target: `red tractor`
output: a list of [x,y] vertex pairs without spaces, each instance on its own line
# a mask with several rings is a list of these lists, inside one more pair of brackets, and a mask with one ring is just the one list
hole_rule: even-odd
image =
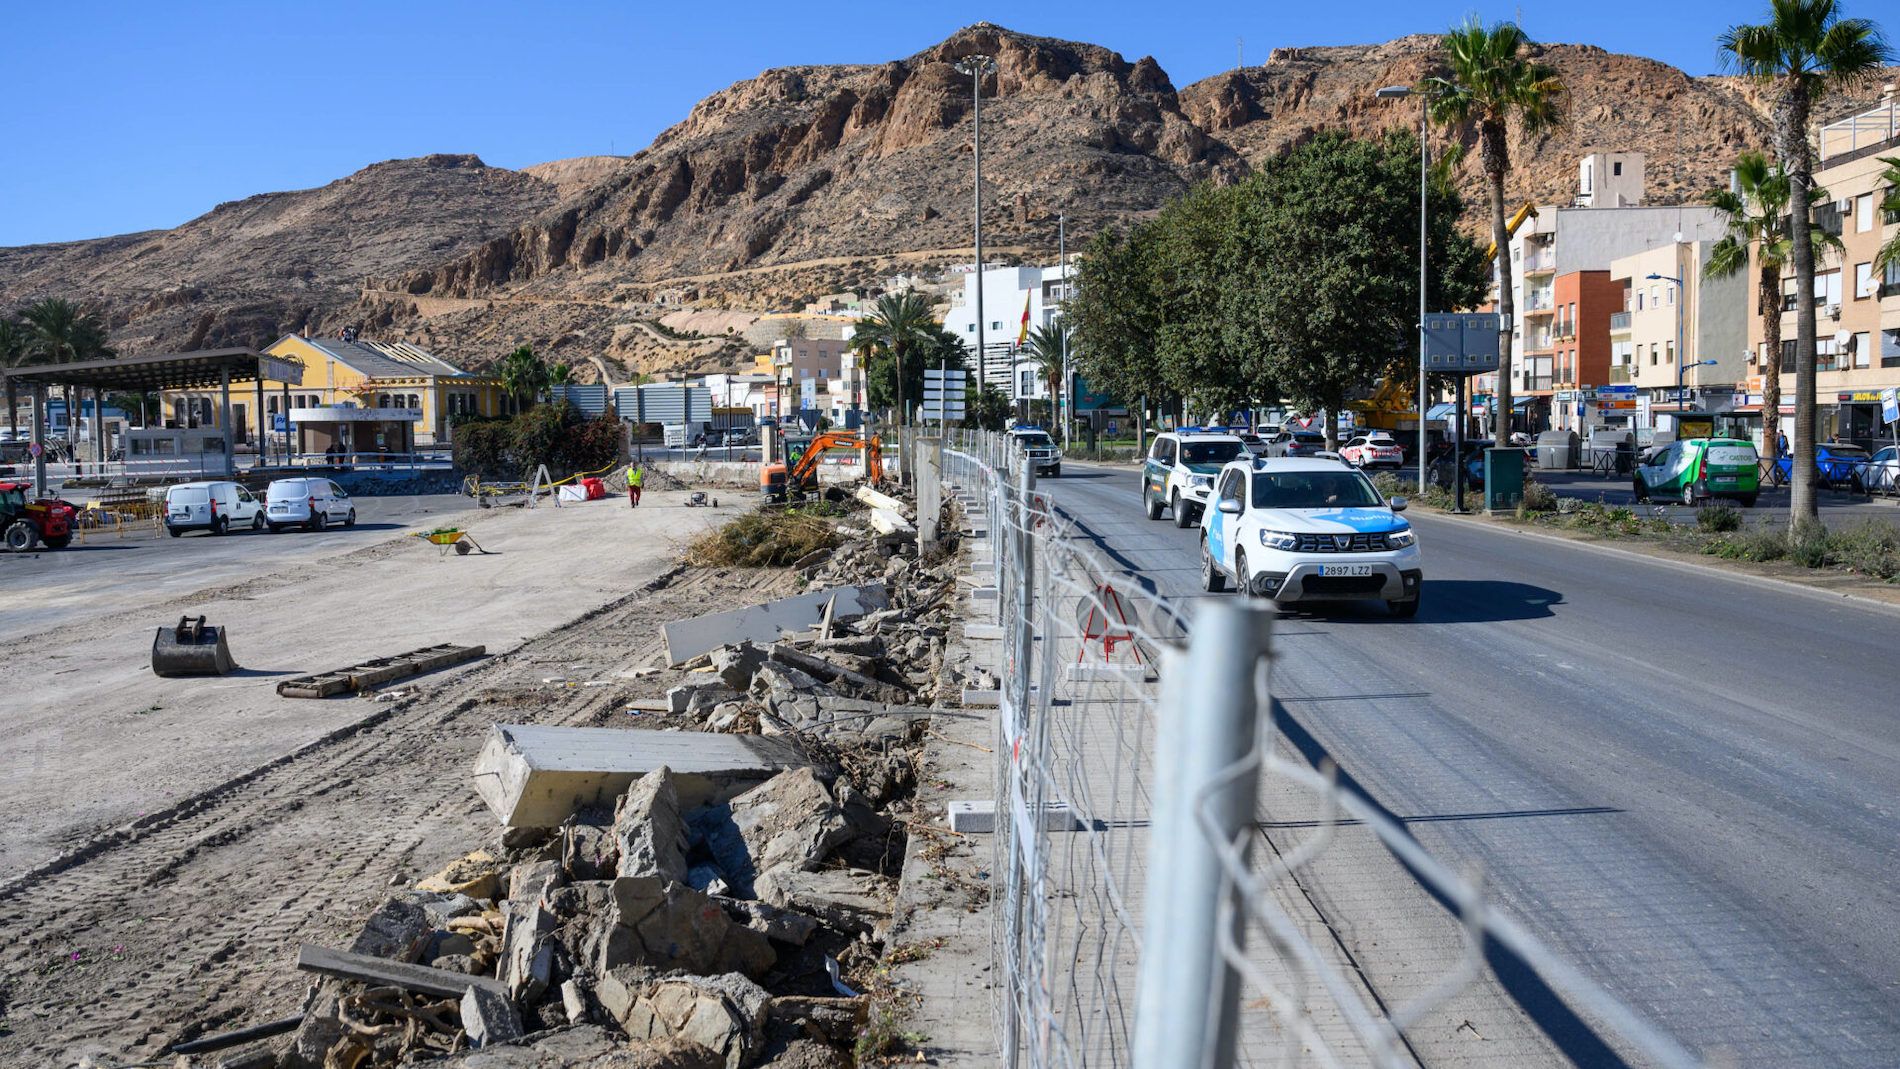
[[8,551],[19,552],[31,550],[38,543],[52,549],[62,549],[71,542],[77,511],[70,503],[54,498],[29,501],[26,496],[31,484],[17,482],[0,482],[0,538]]

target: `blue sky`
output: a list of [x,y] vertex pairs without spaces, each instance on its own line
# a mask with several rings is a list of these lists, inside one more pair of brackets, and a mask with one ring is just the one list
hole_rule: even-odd
[[[578,155],[636,151],[708,93],[778,65],[884,61],[913,54],[975,21],[1105,45],[1131,58],[1152,53],[1180,87],[1234,65],[1238,37],[1251,64],[1274,46],[1370,43],[1413,32],[1436,32],[1473,11],[1488,19],[1517,18],[1541,41],[1586,43],[1661,59],[1698,74],[1715,71],[1714,36],[1731,21],[1760,19],[1767,0],[1622,0],[1485,6],[1436,0],[1361,0],[1354,5],[1275,1],[1230,4],[1056,0],[1016,3],[764,3],[460,2],[95,2],[10,4],[0,50],[0,247],[175,226],[223,202],[261,192],[319,186],[379,160],[438,152],[474,152],[490,164],[513,167]],[[1849,0],[1851,13],[1877,16],[1884,4]]]

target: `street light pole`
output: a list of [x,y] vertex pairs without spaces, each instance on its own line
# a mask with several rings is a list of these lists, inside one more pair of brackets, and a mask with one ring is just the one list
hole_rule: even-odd
[[1682,279],[1678,277],[1664,276],[1654,272],[1646,276],[1646,280],[1659,280],[1671,283],[1675,288],[1677,313],[1676,318],[1677,332],[1676,361],[1678,368],[1678,412],[1686,411],[1686,399],[1683,394],[1683,376],[1688,366],[1702,366],[1713,361],[1704,362],[1700,361],[1693,365],[1687,363],[1687,355],[1684,345],[1684,337],[1683,324],[1686,293]]
[[1420,171],[1418,337],[1419,372],[1416,405],[1418,412],[1418,465],[1417,490],[1422,495],[1426,484],[1427,423],[1426,416],[1428,381],[1426,366],[1426,338],[1424,321],[1427,315],[1429,143],[1428,93],[1414,93],[1409,86],[1395,85],[1378,89],[1374,96],[1386,99],[1400,99],[1417,94],[1420,101]]
[[1058,418],[1062,420],[1062,443],[1065,449],[1069,446],[1073,419],[1073,391],[1069,361],[1066,322],[1067,283],[1066,240],[1066,213],[1058,213],[1058,237],[1059,249],[1058,264],[1062,311],[1058,314],[1057,325],[1060,332],[1062,379],[1060,393],[1055,400]]
[[981,151],[981,84],[984,74],[996,70],[992,57],[981,54],[973,54],[959,61],[955,69],[972,77],[973,87],[973,155],[974,177],[973,216],[975,267],[977,356],[978,360],[977,403],[982,406],[986,385],[986,329],[983,293],[983,243],[981,221],[982,190]]

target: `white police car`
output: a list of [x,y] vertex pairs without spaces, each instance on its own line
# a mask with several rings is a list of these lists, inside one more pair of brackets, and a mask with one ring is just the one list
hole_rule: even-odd
[[1250,456],[1240,438],[1224,429],[1185,427],[1157,436],[1144,462],[1142,474],[1142,495],[1145,514],[1149,520],[1160,520],[1163,508],[1170,509],[1175,527],[1186,528],[1201,516],[1214,482],[1223,465]]
[[1062,455],[1060,449],[1047,431],[1038,426],[1018,423],[1009,430],[1009,437],[1020,451],[1019,455],[1033,462],[1037,476],[1060,477]]
[[1230,577],[1242,591],[1286,604],[1338,600],[1384,600],[1394,616],[1413,617],[1419,608],[1422,586],[1421,554],[1412,528],[1396,514],[1405,508],[1404,499],[1383,500],[1366,475],[1335,459],[1278,459],[1229,463],[1219,472],[1211,506],[1202,523],[1202,585],[1209,593],[1224,590]]

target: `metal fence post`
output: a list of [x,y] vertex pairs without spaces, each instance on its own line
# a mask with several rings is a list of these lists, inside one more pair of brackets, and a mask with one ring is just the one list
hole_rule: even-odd
[[[1216,926],[1222,922],[1222,868],[1216,846],[1198,820],[1197,802],[1225,769],[1244,759],[1255,744],[1258,709],[1254,673],[1269,644],[1271,613],[1238,600],[1204,601],[1195,616],[1186,652],[1168,651],[1161,678],[1179,683],[1164,687],[1156,734],[1156,785],[1152,814],[1144,929],[1136,1000],[1134,1069],[1226,1069],[1233,1064],[1239,985],[1231,967],[1220,961]],[[1222,836],[1229,841],[1252,823],[1258,776],[1249,773],[1226,782],[1207,803]]]

